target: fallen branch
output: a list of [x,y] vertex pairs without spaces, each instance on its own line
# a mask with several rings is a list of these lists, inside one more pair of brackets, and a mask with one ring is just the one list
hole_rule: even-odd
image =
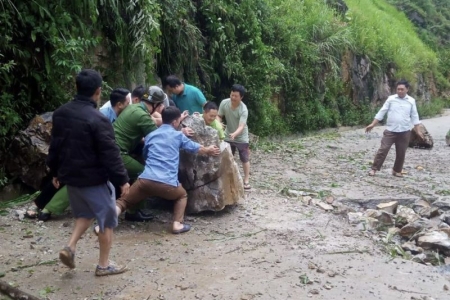
[[207,239],[203,241],[226,241],[240,238],[245,237],[250,237],[255,235],[261,232],[266,231],[266,229],[265,229],[252,233],[248,233],[233,237],[226,238],[212,239]]
[[11,268],[13,269],[11,270],[19,269],[23,269],[37,266],[44,265],[52,265],[56,264],[58,260],[57,259],[53,259],[53,260],[42,261],[32,264],[28,265],[24,265]]
[[8,283],[4,281],[0,280],[0,292],[14,300],[41,300],[41,299],[22,291],[17,288],[12,286]]
[[342,254],[357,253],[361,253],[359,254],[365,253],[369,253],[369,251],[367,250],[359,250],[358,249],[354,250],[341,251],[333,252],[328,252],[324,254]]

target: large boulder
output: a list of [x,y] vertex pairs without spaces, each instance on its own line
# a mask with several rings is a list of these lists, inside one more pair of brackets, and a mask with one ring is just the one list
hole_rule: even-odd
[[433,140],[431,136],[423,124],[419,124],[419,130],[422,134],[424,138],[422,138],[417,134],[415,130],[411,130],[410,140],[409,143],[409,147],[425,149],[430,149],[434,146]]
[[210,126],[206,126],[202,118],[190,116],[183,121],[183,125],[192,128],[196,134],[190,139],[205,146],[216,145],[220,147],[221,151],[220,156],[216,157],[193,154],[181,151],[180,156],[180,164],[179,175],[180,181],[188,193],[188,197],[187,212],[194,213],[204,211],[219,211],[228,205],[234,205],[245,198],[243,183],[238,166],[234,160],[229,144],[225,142],[220,142],[217,131]]
[[45,160],[48,154],[48,150],[50,141],[52,124],[52,112],[47,112],[32,119],[27,128],[19,132],[18,134],[13,140],[9,149],[8,158],[6,162],[6,167],[9,173],[14,177],[18,177],[26,184],[36,189],[39,189],[43,178],[48,174],[48,170],[46,166]]

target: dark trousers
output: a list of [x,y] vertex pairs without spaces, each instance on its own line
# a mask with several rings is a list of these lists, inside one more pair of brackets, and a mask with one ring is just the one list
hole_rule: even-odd
[[392,132],[385,130],[381,141],[381,145],[378,151],[375,156],[374,162],[371,169],[379,171],[384,162],[387,155],[392,145],[395,144],[396,153],[396,157],[394,165],[393,170],[398,173],[402,172],[404,162],[407,148],[409,143],[410,135],[410,131],[400,132]]

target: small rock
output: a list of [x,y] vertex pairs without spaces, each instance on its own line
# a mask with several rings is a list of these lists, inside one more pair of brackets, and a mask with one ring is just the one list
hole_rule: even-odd
[[333,196],[329,196],[326,198],[326,202],[329,204],[332,204],[334,201],[335,200]]
[[438,208],[443,210],[444,211],[450,211],[450,199],[448,198],[442,198],[439,200],[434,202],[433,205],[433,206],[438,207]]
[[351,212],[347,213],[348,220],[350,224],[356,224],[360,223],[362,218],[363,218],[363,213],[359,212]]
[[314,263],[310,262],[308,262],[308,268],[311,269],[316,269],[317,267]]
[[323,287],[328,290],[330,290],[332,287],[329,285],[324,285]]
[[394,224],[393,220],[392,215],[383,210],[377,210],[369,209],[363,214],[367,217],[373,218],[377,220],[383,225],[392,225]]
[[326,203],[322,202],[318,202],[317,205],[317,206],[326,211],[332,211],[334,209],[333,206],[330,205]]
[[382,203],[381,203],[377,205],[377,209],[382,210],[386,212],[391,214],[395,214],[398,206],[398,202],[396,201],[390,201],[392,202]]
[[419,209],[426,207],[430,207],[430,206],[429,202],[421,199],[418,200],[414,203],[412,207],[415,212],[417,213]]
[[421,253],[417,255],[415,255],[412,259],[412,261],[419,263],[420,263],[424,264],[426,260],[427,257],[425,253]]
[[417,242],[418,246],[422,247],[425,249],[433,249],[450,250],[450,241],[449,237],[445,232],[439,231],[431,231],[426,233],[426,234],[419,237]]
[[396,224],[403,226],[409,223],[411,223],[421,218],[416,214],[413,209],[400,205],[399,205],[397,209],[397,213]]
[[328,276],[331,277],[335,277],[337,275],[336,272],[332,271],[330,271],[329,273],[328,271]]
[[419,171],[421,171],[425,169],[421,166],[417,166],[416,169]]
[[307,194],[306,192],[302,191],[292,190],[288,190],[287,193],[288,196],[295,197],[306,196]]
[[424,218],[421,218],[411,223],[407,224],[401,228],[399,234],[404,237],[410,237],[416,233],[422,230],[428,229],[432,227],[429,220]]
[[310,205],[312,198],[309,196],[305,196],[301,198],[303,199],[301,200],[303,204],[308,205]]
[[314,206],[316,206],[322,201],[319,199],[313,198],[312,200],[311,198],[310,204]]
[[319,273],[325,273],[325,270],[321,268],[317,268],[316,272],[317,271]]
[[388,234],[392,235],[393,236],[397,234],[398,232],[399,234],[400,229],[396,227],[392,227],[388,229]]
[[423,253],[423,249],[417,246],[410,242],[406,242],[401,246],[403,250],[411,252],[412,255]]
[[440,220],[445,223],[450,225],[450,213],[446,213],[440,216]]
[[308,292],[313,295],[318,295],[319,293],[320,292],[316,289],[313,289]]
[[422,217],[430,219],[431,218],[435,217],[439,215],[439,209],[436,207],[424,207],[415,212],[417,212],[421,217]]
[[449,288],[445,283],[443,287],[444,291],[448,291],[449,289]]
[[61,225],[64,227],[69,227],[71,223],[69,222],[65,222]]

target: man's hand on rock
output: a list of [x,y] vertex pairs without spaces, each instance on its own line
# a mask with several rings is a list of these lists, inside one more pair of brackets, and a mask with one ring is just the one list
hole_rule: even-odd
[[216,156],[220,155],[221,151],[219,150],[221,149],[214,145],[212,145],[208,147],[208,154],[212,156]]
[[185,127],[180,130],[184,133],[182,134],[184,134],[189,137],[194,135],[194,131],[190,128],[189,127]]

